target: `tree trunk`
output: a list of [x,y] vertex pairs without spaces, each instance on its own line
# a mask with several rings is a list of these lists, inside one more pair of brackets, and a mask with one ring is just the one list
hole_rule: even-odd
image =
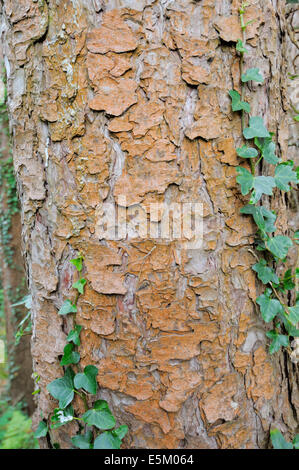
[[[270,426],[278,427],[289,439],[296,430],[299,401],[295,368],[286,354],[269,355],[265,327],[254,301],[262,288],[251,269],[255,261],[252,245],[255,228],[248,218],[238,212],[247,199],[241,195],[235,178],[238,161],[234,148],[241,145],[241,121],[238,113],[232,114],[228,90],[239,88],[240,74],[235,44],[241,36],[237,0],[203,0],[199,1],[91,0],[21,0],[16,10],[13,0],[2,0],[10,116],[14,139],[14,160],[22,208],[23,243],[30,289],[33,299],[33,332],[32,349],[35,371],[40,375],[38,409],[47,418],[57,404],[48,394],[45,385],[63,374],[59,362],[71,323],[57,314],[64,299],[71,298],[75,272],[69,261],[80,251],[83,255],[87,287],[79,302],[77,321],[83,326],[81,351],[82,365],[95,364],[98,368],[99,396],[107,400],[119,423],[130,426],[124,446],[138,448],[264,448],[268,446]],[[259,67],[266,78],[264,85],[253,86],[246,92],[253,114],[263,116],[270,131],[275,132],[279,155],[285,159],[288,146],[288,127],[286,85],[285,0],[252,0],[245,20],[255,20],[248,29],[246,66]],[[118,202],[122,197],[131,208],[140,203],[147,214],[151,203],[200,203],[203,208],[203,243],[201,248],[188,249],[184,239],[136,238],[133,227],[129,236],[114,240],[101,235],[104,204]],[[284,234],[287,230],[285,198],[277,191],[272,207],[278,213],[279,231]],[[72,425],[52,432],[51,440],[67,448],[72,429]]]
[[[27,293],[24,265],[21,249],[21,217],[16,192],[16,186],[11,155],[8,118],[5,105],[1,106],[1,127],[0,131],[1,147],[0,162],[1,168],[0,177],[1,181],[0,200],[0,224],[1,228],[0,237],[0,280],[3,293],[3,303],[5,322],[5,337],[7,348],[8,375],[9,379],[2,388],[2,393],[6,387],[12,404],[23,402],[29,414],[33,414],[34,406],[32,394],[33,390],[32,369],[32,361],[29,335],[22,336],[17,346],[15,335],[19,324],[28,312],[23,305],[13,306]],[[0,49],[0,59],[3,63],[3,55]]]

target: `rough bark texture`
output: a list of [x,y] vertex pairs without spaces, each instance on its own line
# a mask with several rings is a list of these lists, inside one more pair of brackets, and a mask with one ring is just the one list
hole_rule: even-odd
[[[241,123],[238,113],[232,114],[227,90],[239,87],[239,61],[234,45],[241,34],[237,13],[239,2],[235,0],[202,0],[198,1],[92,0],[21,0],[16,10],[13,0],[3,0],[3,15],[11,122],[14,136],[14,159],[22,205],[24,249],[31,292],[34,300],[33,315],[34,330],[32,347],[35,371],[41,376],[38,408],[46,418],[57,404],[46,391],[46,385],[62,374],[59,360],[70,324],[56,314],[63,300],[69,296],[75,272],[68,262],[79,249],[85,257],[85,276],[90,282],[79,304],[78,323],[84,326],[80,351],[83,365],[93,363],[99,368],[100,397],[107,399],[119,422],[128,424],[130,431],[124,446],[141,448],[263,448],[268,446],[270,426],[277,426],[290,438],[296,429],[299,400],[294,368],[282,353],[269,357],[264,326],[254,302],[261,288],[250,268],[255,259],[250,250],[255,229],[249,218],[239,215],[239,209],[245,202],[235,182],[235,168],[239,163],[234,148],[241,143]],[[252,0],[246,19],[256,19],[248,29],[248,55],[246,65],[259,67],[266,78],[265,84],[245,91],[252,104],[252,115],[263,115],[270,131],[275,132],[280,156],[287,159],[288,133],[285,48],[285,2],[281,0]],[[126,195],[129,204],[166,201],[201,202],[204,207],[204,241],[202,250],[186,250],[179,242],[159,243],[154,240],[102,242],[96,238],[96,226],[103,202],[120,196]],[[287,230],[285,201],[278,191],[272,207],[278,211],[279,229],[283,234]],[[70,425],[54,432],[51,439],[68,448],[70,434],[76,430]]]
[[[12,305],[22,298],[27,293],[26,286],[24,264],[21,249],[21,214],[12,210],[15,205],[10,199],[14,196],[9,191],[9,186],[13,184],[9,179],[10,175],[13,170],[11,160],[10,138],[8,132],[8,120],[6,112],[1,123],[0,135],[1,145],[0,157],[1,173],[0,204],[1,229],[0,238],[0,272],[1,286],[3,290],[3,302],[5,322],[5,339],[7,347],[7,355],[9,383],[3,382],[0,386],[0,394],[8,390],[8,394],[12,404],[23,401],[29,414],[33,414],[34,406],[32,394],[33,390],[31,349],[30,344],[30,336],[23,336],[16,347],[15,342],[15,335],[18,324],[28,312],[24,306],[13,307]],[[0,59],[3,63],[2,49],[0,44]]]

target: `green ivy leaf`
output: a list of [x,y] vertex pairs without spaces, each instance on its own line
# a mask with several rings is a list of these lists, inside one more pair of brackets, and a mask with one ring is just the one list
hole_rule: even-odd
[[257,68],[250,68],[252,69],[248,69],[245,74],[242,74],[241,79],[242,82],[244,83],[250,81],[254,81],[259,83],[263,83],[264,81],[264,79],[260,72],[261,71]]
[[118,436],[112,435],[114,434],[110,431],[106,431],[96,438],[94,444],[94,449],[120,449],[121,443],[121,441]]
[[66,408],[70,404],[74,397],[74,385],[73,380],[75,375],[70,366],[66,370],[64,377],[57,379],[53,381],[47,385],[47,389],[52,396],[59,401],[59,407],[62,409]]
[[297,244],[299,244],[299,231],[296,231],[294,234],[294,242]]
[[77,308],[75,304],[71,304],[73,303],[69,300],[65,300],[65,301],[62,306],[58,312],[61,315],[66,315],[71,313],[75,313],[77,312]]
[[274,448],[275,449],[293,449],[293,445],[285,440],[283,436],[279,430],[278,429],[274,429],[270,431],[271,440]]
[[80,294],[84,294],[84,287],[87,281],[85,280],[87,279],[82,278],[80,279],[74,283],[73,283],[72,287],[75,289],[77,289]]
[[112,431],[113,435],[118,437],[122,440],[124,438],[128,431],[128,426],[124,425],[122,425]]
[[272,143],[272,137],[264,139],[263,138],[263,142],[261,150],[263,158],[269,163],[272,164],[276,164],[279,162],[279,158],[276,156],[275,151],[275,145],[273,141]]
[[264,294],[260,295],[255,301],[259,304],[262,316],[265,322],[269,322],[273,320],[276,315],[283,312],[283,307],[280,302],[276,299],[271,299],[266,289]]
[[110,410],[107,402],[103,400],[99,400],[95,402],[93,409],[86,411],[82,417],[82,419],[90,426],[96,426],[98,429],[105,430],[114,428],[116,422],[114,417]]
[[60,365],[63,366],[73,364],[77,364],[80,360],[80,354],[76,351],[74,351],[74,345],[71,343],[70,343],[66,345],[64,349],[64,354],[61,360]]
[[241,214],[251,214],[253,217],[255,222],[259,228],[261,230],[265,232],[270,233],[275,232],[276,228],[274,225],[276,219],[276,215],[262,206],[256,206],[249,204],[240,209]]
[[74,381],[75,388],[78,389],[82,388],[83,389],[87,392],[91,393],[92,394],[96,394],[97,388],[97,382],[96,378],[98,373],[98,368],[92,365],[89,365],[84,368],[84,372],[76,374]]
[[254,142],[255,144],[260,150],[264,159],[269,163],[272,164],[276,164],[279,162],[279,158],[275,155],[275,144],[272,140],[272,137],[274,134],[270,132],[270,137],[268,138],[259,138],[255,137]]
[[268,267],[266,261],[262,258],[259,262],[252,266],[252,269],[258,274],[258,278],[265,284],[272,282],[276,284],[280,283],[279,282],[279,278],[278,277],[272,268]]
[[292,325],[296,327],[296,326],[299,321],[299,304],[296,305],[292,307],[288,307],[289,315],[287,315],[287,318]]
[[288,249],[293,245],[292,241],[289,237],[285,236],[278,235],[269,239],[267,242],[267,247],[271,252],[273,255],[280,259],[284,259],[287,255],[288,253]]
[[278,352],[281,347],[288,347],[289,345],[289,339],[287,335],[283,335],[279,334],[274,330],[272,330],[268,332],[267,331],[266,336],[271,339],[272,339],[269,349],[270,354],[272,354],[276,352]]
[[93,447],[92,443],[93,435],[91,431],[88,431],[84,434],[78,434],[71,439],[72,442],[74,446],[80,449],[92,449]]
[[230,96],[232,100],[232,110],[235,111],[243,110],[247,112],[248,114],[250,111],[250,104],[246,102],[242,101],[241,102],[241,97],[239,93],[238,92],[234,90],[230,90],[229,93]]
[[35,432],[34,433],[34,437],[38,439],[46,436],[48,432],[48,427],[45,421],[43,419],[39,424]]
[[286,314],[285,316],[284,314],[283,321],[283,322],[287,331],[288,335],[294,337],[299,337],[299,329],[298,329],[292,325],[289,321]]
[[287,184],[292,181],[297,183],[297,177],[296,172],[293,171],[290,165],[288,165],[283,163],[279,165],[278,165],[275,170],[275,181],[278,188],[284,191],[289,191],[291,187]]
[[52,429],[56,429],[64,425],[69,422],[73,421],[74,417],[74,411],[73,407],[70,405],[64,409],[56,408],[53,413],[53,415],[51,418],[51,427]]
[[237,167],[237,169],[238,175],[236,179],[237,181],[241,186],[241,191],[243,195],[247,195],[252,188],[253,186],[254,178],[252,174],[246,169],[242,167]]
[[70,332],[67,337],[67,341],[72,342],[77,346],[80,346],[80,334],[83,327],[79,325],[75,325],[75,328],[72,330]]
[[256,176],[258,177],[254,177],[253,183],[253,187],[255,191],[251,201],[254,204],[259,201],[260,197],[261,198],[262,194],[272,195],[273,188],[277,185],[276,184],[274,178],[270,176],[266,177],[267,176]]
[[243,134],[246,139],[251,139],[255,137],[265,138],[267,137],[271,137],[268,131],[265,126],[262,118],[260,117],[251,117],[249,121],[249,127],[244,129]]
[[299,449],[299,434],[298,434],[294,437],[293,442],[293,444],[295,449]]
[[245,145],[244,144],[241,148],[237,148],[236,151],[237,151],[237,155],[243,158],[253,158],[257,157],[258,153],[258,152],[255,148],[249,147],[248,147]]
[[288,269],[285,273],[283,279],[281,280],[282,286],[284,290],[291,290],[295,288],[295,285],[293,281],[292,273],[292,269]]
[[79,272],[82,270],[83,264],[83,257],[81,256],[78,257],[74,259],[71,259],[70,261],[76,268]]
[[236,50],[241,53],[247,53],[248,51],[245,47],[242,41],[243,40],[238,39],[236,46]]

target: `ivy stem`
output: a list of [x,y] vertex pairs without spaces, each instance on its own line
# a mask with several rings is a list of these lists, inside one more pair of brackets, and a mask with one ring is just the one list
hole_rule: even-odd
[[[246,45],[246,26],[247,26],[244,22],[244,18],[245,8],[247,5],[246,3],[242,3],[242,5],[239,11],[240,20],[242,32],[242,42],[244,49]],[[244,67],[244,52],[240,52],[240,66],[241,88],[241,101],[244,101],[245,87],[244,83],[242,82],[242,78]],[[245,125],[245,112],[242,108],[241,115],[241,122],[242,132],[244,131]],[[251,174],[255,175],[255,170],[256,164],[255,166],[252,160],[254,159],[250,159]]]
[[262,159],[263,157],[263,156],[262,154],[261,156],[254,165],[254,170]]
[[287,312],[287,314],[289,314],[288,307],[281,298],[276,290],[273,285],[271,281],[270,283],[271,287],[275,295],[281,304],[285,309]]

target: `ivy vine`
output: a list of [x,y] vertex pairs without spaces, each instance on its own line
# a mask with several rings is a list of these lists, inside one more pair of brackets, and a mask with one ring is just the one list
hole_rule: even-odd
[[[80,430],[78,434],[71,439],[73,446],[82,449],[119,449],[128,429],[127,425],[116,426],[116,421],[109,407],[108,403],[104,400],[96,400],[90,409],[88,405],[90,395],[96,396],[98,389],[97,379],[98,369],[93,365],[88,365],[82,370],[80,366],[80,354],[78,350],[80,342],[81,325],[76,324],[77,305],[80,295],[84,294],[84,289],[87,281],[81,275],[83,264],[83,257],[81,255],[70,261],[76,268],[80,278],[71,286],[77,291],[74,303],[69,299],[65,300],[58,313],[63,316],[68,315],[73,315],[73,329],[69,332],[60,365],[64,368],[64,376],[55,380],[48,384],[47,389],[54,399],[58,400],[59,407],[55,409],[51,418],[51,429],[55,429],[75,420],[79,423]],[[76,394],[83,401],[85,412],[80,417],[76,416],[72,404]],[[49,433],[49,428],[45,420],[41,420],[35,433],[36,438],[44,437]]]
[[[264,80],[259,68],[251,68],[244,71],[244,56],[249,52],[246,48],[246,29],[250,22],[244,22],[244,15],[247,4],[243,3],[239,11],[242,33],[242,38],[237,41],[236,49],[240,56],[241,86],[241,95],[235,90],[228,91],[232,101],[232,111],[238,111],[242,113],[242,131],[246,144],[236,150],[238,156],[250,162],[250,171],[242,166],[237,167],[237,181],[240,185],[242,196],[250,195],[249,203],[240,210],[242,214],[251,215],[258,228],[255,241],[257,251],[261,253],[261,257],[257,257],[257,262],[251,267],[257,274],[258,279],[265,285],[265,292],[255,300],[259,306],[262,317],[266,323],[274,322],[274,327],[265,334],[271,341],[269,352],[272,354],[279,351],[281,347],[287,348],[293,361],[297,361],[298,350],[291,351],[291,344],[297,349],[299,333],[297,326],[299,319],[299,299],[298,292],[296,292],[294,305],[290,306],[283,298],[286,293],[291,299],[291,292],[296,288],[296,280],[299,276],[299,269],[286,269],[282,277],[277,276],[277,267],[286,261],[289,249],[295,244],[299,244],[299,231],[295,232],[292,238],[282,235],[275,235],[276,230],[275,223],[277,216],[275,212],[266,208],[262,202],[263,195],[271,196],[275,187],[286,193],[293,190],[292,184],[298,184],[299,166],[294,170],[294,164],[292,160],[282,161],[275,152],[274,134],[267,129],[262,117],[250,115],[250,105],[244,98],[246,83],[252,81],[263,84]],[[263,160],[274,167],[273,176],[257,175],[257,170]],[[248,115],[248,125],[244,124]]]

